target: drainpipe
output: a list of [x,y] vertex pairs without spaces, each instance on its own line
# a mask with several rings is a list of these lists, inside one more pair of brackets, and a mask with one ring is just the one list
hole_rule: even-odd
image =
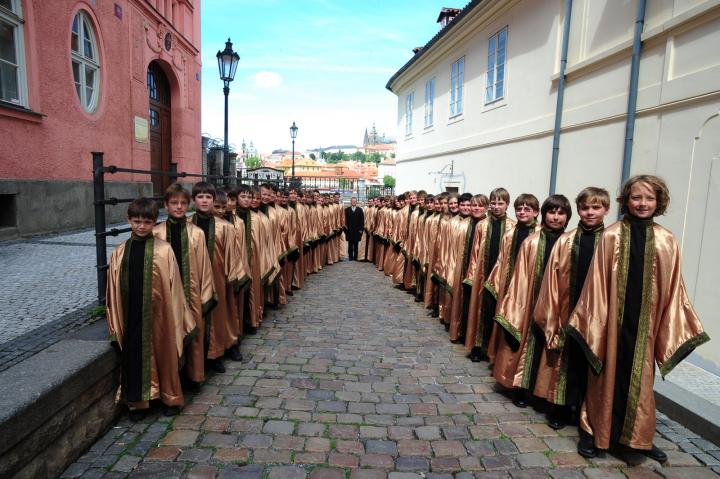
[[642,40],[642,34],[644,27],[646,4],[646,0],[639,0],[635,28],[631,65],[631,71],[628,100],[626,126],[622,168],[621,184],[623,184],[629,179],[631,166],[634,131],[635,124],[639,74]]
[[572,0],[565,0],[564,16],[563,23],[563,35],[561,57],[557,96],[557,100],[554,129],[553,134],[553,143],[549,194],[551,195],[555,193],[557,178],[557,174],[559,154],[559,146],[565,86],[565,71],[567,63],[569,39],[570,35],[570,26],[572,6]]

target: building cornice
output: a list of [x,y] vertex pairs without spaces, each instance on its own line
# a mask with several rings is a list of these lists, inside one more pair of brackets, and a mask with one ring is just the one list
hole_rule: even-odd
[[501,14],[518,4],[521,0],[472,0],[457,16],[436,35],[388,80],[385,88],[397,94],[406,85],[432,65],[438,59],[443,57],[447,52],[478,32],[493,21]]
[[[189,52],[195,55],[200,55],[200,49],[193,44],[190,40],[177,30],[173,24],[151,5],[147,2],[143,1],[135,1],[131,3],[144,14],[147,19],[156,22],[156,25],[162,25],[172,32],[175,39],[179,45]],[[188,5],[193,12],[194,8],[190,2],[186,1],[185,4]]]

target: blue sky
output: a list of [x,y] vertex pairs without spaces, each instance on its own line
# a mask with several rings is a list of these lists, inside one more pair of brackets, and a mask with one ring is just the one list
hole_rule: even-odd
[[231,144],[240,145],[243,139],[252,140],[260,152],[292,147],[288,129],[294,120],[299,127],[296,150],[339,144],[361,144],[364,130],[375,122],[380,133],[396,136],[397,101],[395,96],[384,88],[387,81],[412,55],[412,47],[424,45],[439,29],[436,19],[442,6],[463,7],[466,0],[453,4],[438,0],[203,0],[201,4],[202,28],[202,132],[222,139],[224,110],[222,88],[215,56],[229,36],[241,58],[236,76],[230,87],[229,135]]

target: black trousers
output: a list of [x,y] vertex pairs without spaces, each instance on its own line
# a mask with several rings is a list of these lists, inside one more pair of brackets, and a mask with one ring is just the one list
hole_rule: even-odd
[[356,261],[358,256],[358,247],[359,241],[347,241],[348,247],[348,256],[350,261]]

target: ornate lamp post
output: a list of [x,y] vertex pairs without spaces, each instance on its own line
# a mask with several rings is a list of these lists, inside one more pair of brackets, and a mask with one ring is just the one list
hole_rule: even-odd
[[296,125],[294,121],[290,129],[290,134],[292,141],[292,162],[291,179],[291,183],[296,186],[295,169],[295,154],[294,156],[295,148],[295,140],[297,136],[298,127]]
[[[224,51],[218,51],[216,56],[218,63],[220,78],[224,84],[223,92],[224,94],[224,143],[223,166],[223,176],[228,177],[230,172],[228,141],[228,107],[229,85],[234,79],[240,57],[238,53],[234,52],[232,48],[232,43],[228,37]],[[224,182],[228,182],[227,177]]]

